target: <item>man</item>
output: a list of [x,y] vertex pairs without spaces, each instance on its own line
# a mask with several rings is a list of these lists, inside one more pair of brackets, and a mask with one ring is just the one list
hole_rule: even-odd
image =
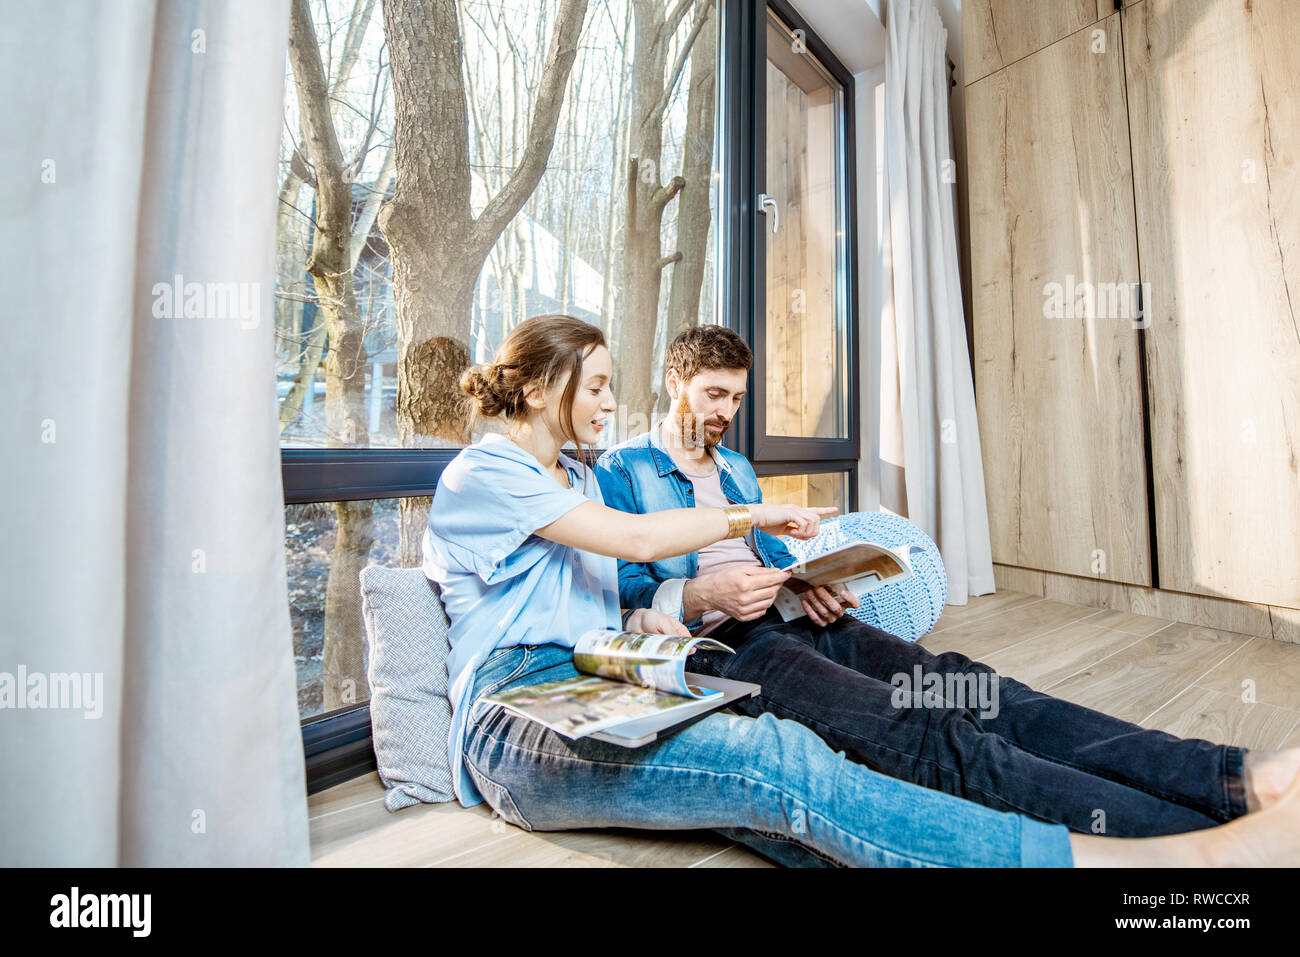
[[[699,552],[651,563],[618,563],[622,606],[651,607],[675,616],[696,634],[710,634],[738,653],[696,651],[692,670],[761,684],[762,694],[735,706],[749,716],[767,712],[804,723],[849,757],[884,773],[1004,810],[1020,811],[1079,831],[1124,836],[1154,836],[1209,827],[1273,803],[1300,770],[1300,751],[1254,752],[1149,730],[1035,691],[953,651],[938,655],[844,615],[858,599],[818,588],[800,595],[807,617],[786,623],[771,605],[794,559],[778,538],[755,531],[745,538],[723,541]],[[651,430],[605,452],[595,468],[606,505],[632,512],[762,501],[756,474],[745,457],[719,445],[744,396],[753,355],[741,337],[720,326],[703,326],[686,331],[668,347],[664,380],[673,404],[667,417]],[[952,688],[992,687],[994,707],[962,707]],[[934,688],[949,689],[942,695],[897,694],[899,687]]]

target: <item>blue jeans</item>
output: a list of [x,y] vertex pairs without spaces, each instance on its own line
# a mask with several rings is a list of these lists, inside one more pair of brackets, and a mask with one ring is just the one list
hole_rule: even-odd
[[[690,659],[693,671],[761,684],[763,693],[734,707],[746,715],[768,714],[800,722],[854,761],[894,777],[1003,810],[1018,812],[1080,832],[1125,837],[1166,835],[1211,827],[1245,814],[1244,749],[1170,736],[1037,691],[957,652],[934,653],[845,615],[824,629],[804,617],[785,624],[771,608],[765,616],[752,622],[728,621],[712,634],[738,653],[698,652]],[[918,673],[924,686],[932,676],[965,676],[967,690],[997,688],[996,708],[980,708],[972,694],[924,700],[894,693],[900,687],[915,689]]]
[[744,841],[780,863],[865,866],[1072,866],[1067,829],[998,811],[891,778],[849,761],[800,724],[766,714],[755,718],[716,712],[636,750],[592,740],[572,740],[479,699],[480,695],[575,675],[571,649],[552,644],[499,649],[477,671],[463,754],[470,775],[489,805],[506,821],[528,830],[559,830],[579,828],[716,829]]

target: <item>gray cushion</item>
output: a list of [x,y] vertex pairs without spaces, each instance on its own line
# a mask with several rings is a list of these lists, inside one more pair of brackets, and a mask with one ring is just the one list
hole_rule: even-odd
[[432,803],[453,800],[454,794],[448,758],[448,745],[451,711],[447,695],[448,620],[436,584],[428,580],[420,569],[400,569],[369,565],[360,575],[366,636],[373,745],[381,778],[387,789],[384,805],[392,812],[424,801]]

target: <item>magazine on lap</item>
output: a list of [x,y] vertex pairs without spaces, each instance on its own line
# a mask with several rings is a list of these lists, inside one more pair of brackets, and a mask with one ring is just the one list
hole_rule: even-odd
[[574,666],[583,674],[559,681],[528,685],[487,696],[483,700],[502,706],[571,739],[578,739],[653,715],[669,715],[675,710],[683,711],[683,718],[698,715],[701,700],[724,697],[721,691],[696,684],[686,672],[686,659],[694,648],[734,652],[731,648],[707,637],[686,637],[632,633],[596,628],[583,634],[574,647]]

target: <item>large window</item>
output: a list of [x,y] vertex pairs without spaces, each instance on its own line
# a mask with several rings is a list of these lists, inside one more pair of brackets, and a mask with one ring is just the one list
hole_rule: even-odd
[[[479,436],[455,385],[466,365],[489,360],[510,330],[531,315],[561,311],[601,326],[612,349],[619,409],[603,440],[609,444],[645,430],[668,406],[661,386],[665,343],[688,326],[716,321],[718,9],[708,0],[588,0],[558,111],[545,97],[549,45],[573,5],[552,0],[456,1],[454,30],[460,46],[460,87],[410,128],[433,144],[454,143],[461,123],[465,151],[439,154],[448,167],[429,183],[422,158],[395,150],[399,114],[423,102],[398,103],[405,85],[427,77],[425,59],[399,63],[379,6],[362,0],[312,0],[312,37],[296,22],[294,40],[314,43],[321,53],[316,75],[289,57],[280,184],[276,356],[290,534],[286,540],[303,719],[364,702],[363,635],[356,576],[367,562],[418,565],[420,539],[438,471],[455,449]],[[489,205],[511,196],[518,207],[483,246],[481,260],[466,266],[461,255],[437,270],[420,257],[442,240],[436,234],[404,252],[385,220],[385,203],[416,199],[448,211],[436,224],[449,235],[466,228],[445,191],[467,190],[469,218],[487,223]],[[529,149],[532,139],[550,125],[555,130],[547,149]],[[341,171],[311,153],[336,145]],[[402,177],[429,195],[396,197]],[[342,214],[328,206],[341,193],[347,206]],[[472,269],[467,286],[456,282],[460,268]]]
[[[467,364],[488,361],[510,330],[531,315],[561,311],[601,326],[612,349],[618,411],[603,440],[611,444],[644,431],[668,410],[662,368],[666,343],[692,324],[719,322],[735,328],[754,346],[757,361],[750,396],[726,442],[752,458],[772,499],[852,508],[857,450],[850,221],[851,93],[843,73],[789,7],[714,0],[586,0],[545,0],[457,0],[443,23],[396,17],[396,35],[387,36],[383,9],[371,0],[310,0],[311,24],[294,21],[287,77],[278,218],[276,338],[290,595],[307,754],[364,737],[367,695],[358,574],[369,563],[416,567],[430,499],[442,467],[482,430],[468,416],[456,383]],[[557,35],[576,57],[548,56]],[[778,207],[764,213],[758,196],[766,190]]]
[[844,88],[808,50],[805,40],[771,11],[766,24],[765,213],[772,225],[765,235],[765,431],[772,436],[849,439],[847,358],[848,350],[846,179],[844,172]]
[[724,237],[729,283],[721,287],[728,309],[751,338],[757,361],[746,428],[747,452],[760,476],[765,496],[800,504],[834,505],[846,512],[856,506],[856,472],[858,456],[856,305],[853,157],[853,78],[787,1],[773,0],[768,5],[728,4],[724,9],[726,55],[731,65],[723,79],[739,109],[726,114],[738,136],[754,144],[744,156],[726,154],[733,189],[727,208],[741,211],[728,223],[735,238]]

